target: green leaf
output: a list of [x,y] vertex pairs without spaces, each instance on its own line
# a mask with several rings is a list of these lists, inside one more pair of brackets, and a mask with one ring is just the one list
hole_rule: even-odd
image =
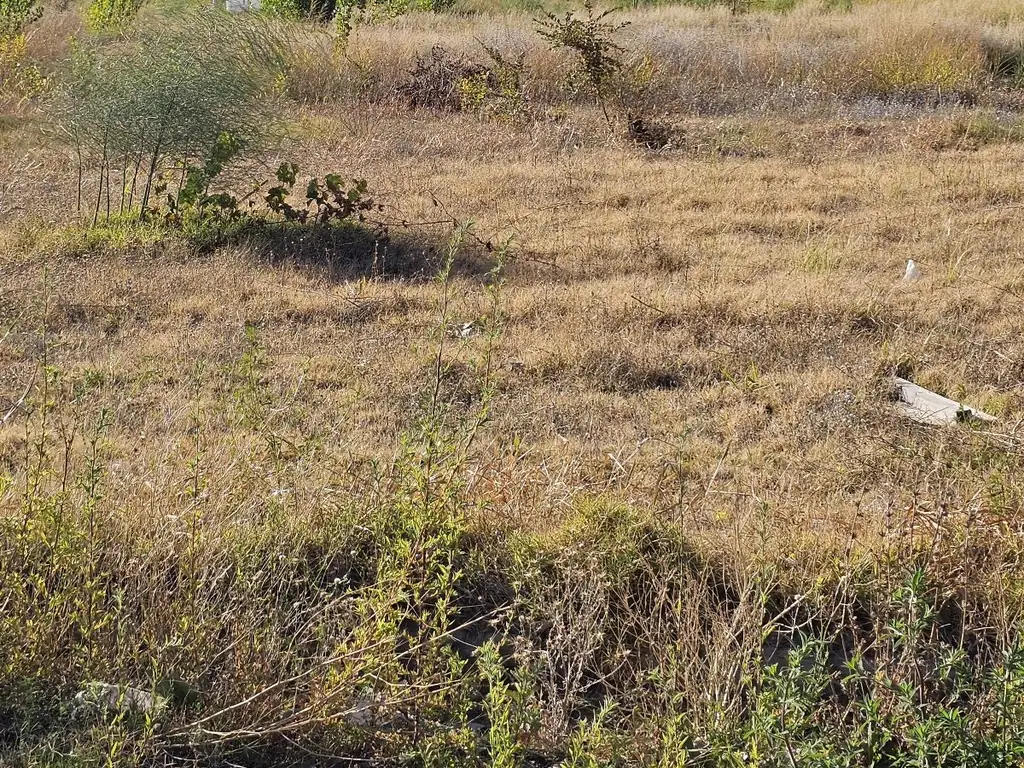
[[276,174],[277,179],[283,184],[286,184],[290,187],[295,184],[298,168],[296,164],[292,163],[282,163],[279,167]]
[[336,194],[340,193],[342,190],[342,178],[340,175],[331,173],[325,176],[326,187],[332,192]]

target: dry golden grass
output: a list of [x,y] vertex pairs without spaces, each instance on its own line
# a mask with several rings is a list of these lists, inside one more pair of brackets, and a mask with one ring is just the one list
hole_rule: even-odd
[[[817,3],[807,1],[788,14],[732,14],[724,7],[701,9],[670,4],[621,12],[618,18],[631,24],[619,34],[629,50],[625,68],[645,71],[642,87],[625,96],[633,109],[642,108],[654,114],[707,113],[787,109],[814,113],[863,97],[891,97],[954,101],[974,99],[1000,67],[1019,81],[1021,56],[1024,49],[1024,23],[1018,9],[1003,0],[976,3],[914,2],[857,3],[851,13],[827,12]],[[372,101],[393,101],[413,61],[436,44],[476,60],[486,60],[479,43],[484,43],[510,56],[525,54],[527,91],[537,106],[561,105],[570,97],[563,86],[571,64],[567,56],[551,52],[534,32],[535,12],[519,10],[503,14],[475,13],[463,16],[414,14],[367,25],[357,25],[342,53],[332,52],[330,40],[311,41],[306,54],[299,54],[290,88],[295,95],[316,101],[355,97]],[[1014,97],[1001,92],[992,96],[998,101]]]
[[[561,125],[523,131],[461,115],[409,115],[388,109],[349,120],[320,112],[302,121],[310,140],[291,149],[312,169],[345,166],[365,174],[398,221],[438,219],[433,196],[487,239],[514,234],[517,256],[501,294],[506,321],[493,361],[500,382],[480,466],[496,493],[491,515],[547,525],[553,511],[577,494],[608,493],[673,514],[693,514],[695,533],[741,525],[765,502],[795,533],[816,526],[845,536],[856,527],[877,531],[893,503],[939,504],[919,484],[937,470],[905,446],[974,444],[961,430],[921,430],[898,421],[886,400],[885,376],[900,368],[924,385],[964,399],[1001,417],[996,431],[1012,435],[1023,418],[1024,268],[1020,259],[1019,214],[1024,195],[1017,173],[1024,146],[999,143],[972,150],[929,148],[953,130],[948,120],[804,124],[782,120],[689,120],[683,133],[694,147],[652,154],[602,135],[597,122],[568,150]],[[95,371],[100,381],[88,399],[118,415],[110,435],[126,448],[146,434],[143,450],[125,459],[126,478],[171,458],[189,427],[187,404],[196,360],[217,370],[232,366],[245,346],[244,325],[256,326],[270,362],[268,385],[302,414],[288,428],[295,440],[318,434],[331,461],[388,457],[411,420],[417,395],[429,384],[437,313],[436,259],[381,255],[377,276],[344,266],[295,263],[240,246],[198,259],[163,245],[65,256],[40,232],[42,244],[7,255],[2,305],[12,334],[4,344],[6,398],[16,397],[35,376],[44,310],[56,363],[72,381]],[[454,312],[459,323],[474,322],[486,308],[482,257],[469,255],[456,285]],[[472,369],[483,343],[479,337],[448,342],[451,395],[466,406],[475,398]],[[991,472],[964,452],[947,479],[961,505],[979,505]],[[912,257],[927,275],[919,284],[901,284],[903,265]],[[700,150],[702,137],[736,145],[733,157]],[[507,458],[513,439],[523,447],[524,458]],[[13,419],[6,440],[23,430]]]
[[[825,14],[808,3],[786,17],[664,7],[630,11],[631,63],[650,53],[658,65],[647,112],[670,126],[672,143],[656,152],[638,146],[583,98],[567,99],[558,83],[567,63],[532,37],[528,15],[411,16],[357,29],[344,56],[310,32],[310,57],[293,72],[290,133],[266,164],[296,158],[306,175],[334,171],[366,177],[391,226],[391,244],[374,254],[318,251],[316,242],[246,239],[204,254],[148,228],[84,230],[74,222],[74,167],[46,127],[22,115],[0,129],[0,340],[0,507],[15,520],[39,488],[65,488],[62,470],[85,464],[103,420],[103,509],[111,522],[108,567],[128,573],[138,560],[155,565],[138,575],[162,622],[182,611],[162,564],[216,573],[247,534],[301,564],[328,550],[341,514],[392,498],[379,470],[401,453],[432,391],[470,424],[483,403],[488,412],[465,463],[466,508],[473,534],[505,543],[547,535],[560,546],[588,503],[620,503],[670,527],[737,585],[766,564],[797,602],[819,590],[825,613],[857,590],[861,563],[893,563],[923,551],[945,595],[962,596],[960,626],[977,614],[1010,636],[1020,616],[1019,539],[1024,501],[1024,245],[1024,144],[1009,87],[991,82],[983,41],[1019,39],[1024,17],[1011,2],[857,4],[852,14]],[[475,56],[478,39],[526,51],[531,116],[522,120],[408,109],[395,93],[416,58],[436,43]],[[696,597],[684,624],[702,637],[680,651],[687,694],[700,698],[711,683],[735,686],[730,654],[745,643],[760,653],[760,623],[749,637],[731,615],[704,620]],[[279,657],[301,669],[306,651],[270,629],[233,649],[218,707],[275,681]],[[997,415],[996,425],[925,428],[900,418],[889,398],[894,373]],[[160,661],[210,671],[203,651],[260,626],[256,607],[224,629],[212,598],[193,652],[159,645]],[[470,221],[479,241],[511,242],[511,260],[496,280],[495,255],[470,237],[458,252],[450,281],[436,281],[454,221]],[[981,106],[920,104],[881,95],[921,85],[977,92]],[[136,668],[93,652],[81,666],[91,674]],[[37,450],[45,428],[54,436],[45,472]],[[921,265],[923,280],[901,281],[908,258]],[[261,565],[252,598],[275,573]],[[798,71],[799,93],[787,101],[785,86]],[[875,68],[864,81],[851,76],[868,59]],[[62,674],[58,654],[40,677]],[[555,732],[566,738],[571,718],[565,712]],[[878,90],[878,67],[885,62],[890,80]],[[571,589],[564,605],[589,604]]]

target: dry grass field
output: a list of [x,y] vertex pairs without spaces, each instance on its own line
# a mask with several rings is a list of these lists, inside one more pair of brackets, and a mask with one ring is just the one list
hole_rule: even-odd
[[[255,230],[202,246],[162,226],[77,214],[75,154],[51,122],[47,94],[9,99],[0,127],[0,765],[272,764],[909,766],[1018,764],[1024,754],[1021,536],[1024,532],[1024,115],[1024,11],[1008,0],[861,2],[844,11],[805,1],[786,13],[661,5],[620,11],[621,68],[603,109],[573,82],[573,58],[536,35],[535,11],[467,2],[450,11],[363,19],[341,47],[328,31],[299,24],[276,101],[284,121],[275,142],[229,177],[238,194],[288,160],[306,177],[333,171],[366,179],[388,237],[307,226]],[[997,416],[996,423],[926,427],[905,419],[892,401],[895,374]],[[414,70],[443,45],[449,62],[492,64],[481,43],[522,64],[515,100]],[[26,34],[28,57],[56,89],[70,34],[83,35],[80,8],[45,13]],[[125,705],[125,685],[160,694],[160,712]],[[118,702],[89,704],[97,682],[121,686]],[[909,258],[924,277],[902,280]]]

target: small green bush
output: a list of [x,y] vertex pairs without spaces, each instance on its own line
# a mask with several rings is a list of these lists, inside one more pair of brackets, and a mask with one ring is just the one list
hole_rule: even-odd
[[42,15],[42,9],[36,0],[3,0],[0,4],[0,40],[11,38],[20,34],[26,26],[35,21]]
[[47,86],[47,81],[34,63],[30,62],[27,55],[27,43],[25,34],[21,32],[5,37],[0,35],[0,100],[22,101],[43,94]]
[[378,207],[369,196],[366,181],[361,179],[354,180],[348,188],[339,174],[327,174],[322,182],[316,178],[311,178],[306,187],[304,204],[296,206],[288,201],[297,179],[297,166],[292,163],[284,163],[277,170],[276,177],[279,184],[269,190],[265,197],[269,210],[280,215],[287,220],[302,223],[326,224],[357,218],[362,221],[366,212]]
[[516,122],[527,117],[528,105],[523,86],[523,79],[525,54],[521,54],[514,60],[505,56],[497,49],[481,44],[491,63],[486,69],[461,78],[458,82],[460,108],[467,111],[475,111],[501,119]]
[[41,16],[42,10],[36,0],[0,0],[0,101],[10,101],[19,102],[40,95],[46,89],[46,81],[36,65],[28,60],[25,29]]
[[142,5],[142,0],[92,0],[86,12],[86,25],[91,30],[97,32],[122,30],[135,19]]
[[261,8],[264,13],[273,17],[288,20],[308,19],[323,22],[334,21],[343,37],[349,34],[356,19],[361,16],[384,18],[394,17],[413,11],[443,12],[451,9],[454,5],[455,0],[264,0]]
[[260,10],[265,14],[275,18],[287,20],[314,19],[328,20],[334,16],[336,3],[332,0],[263,0]]
[[561,18],[547,10],[536,22],[538,34],[555,49],[563,49],[573,52],[578,59],[579,71],[585,83],[600,104],[607,118],[606,97],[613,78],[621,66],[620,55],[625,51],[613,38],[614,34],[627,26],[628,22],[614,24],[605,20],[615,11],[611,9],[596,14],[590,0],[584,0],[585,15],[578,15],[570,10]]

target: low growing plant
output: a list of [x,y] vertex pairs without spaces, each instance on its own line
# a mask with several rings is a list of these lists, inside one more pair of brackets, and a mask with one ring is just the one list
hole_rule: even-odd
[[46,86],[46,81],[37,67],[29,61],[27,53],[27,41],[25,31],[28,26],[40,18],[42,10],[36,0],[1,0],[0,5],[0,102],[8,100],[19,102],[42,94]]
[[22,31],[9,36],[0,35],[0,101],[9,100],[20,102],[43,94],[46,89],[46,80],[37,67],[28,60],[26,36]]
[[116,32],[124,30],[137,16],[142,6],[142,0],[91,0],[85,15],[87,27],[94,32]]
[[491,63],[487,68],[461,78],[458,83],[460,109],[467,111],[475,111],[501,119],[515,122],[525,118],[528,111],[528,105],[523,86],[525,54],[521,53],[514,60],[506,57],[497,49],[481,44]]
[[39,19],[42,14],[42,8],[37,0],[4,0],[0,5],[0,40],[14,37],[20,35],[28,25]]
[[276,172],[277,186],[272,187],[264,197],[270,211],[282,216],[287,220],[303,224],[308,223],[325,224],[353,219],[365,221],[365,212],[380,208],[368,195],[367,181],[360,179],[353,180],[350,186],[346,186],[342,177],[337,174],[327,174],[323,179],[311,178],[306,186],[303,204],[297,206],[288,201],[296,182],[298,167],[292,163],[283,163]]

